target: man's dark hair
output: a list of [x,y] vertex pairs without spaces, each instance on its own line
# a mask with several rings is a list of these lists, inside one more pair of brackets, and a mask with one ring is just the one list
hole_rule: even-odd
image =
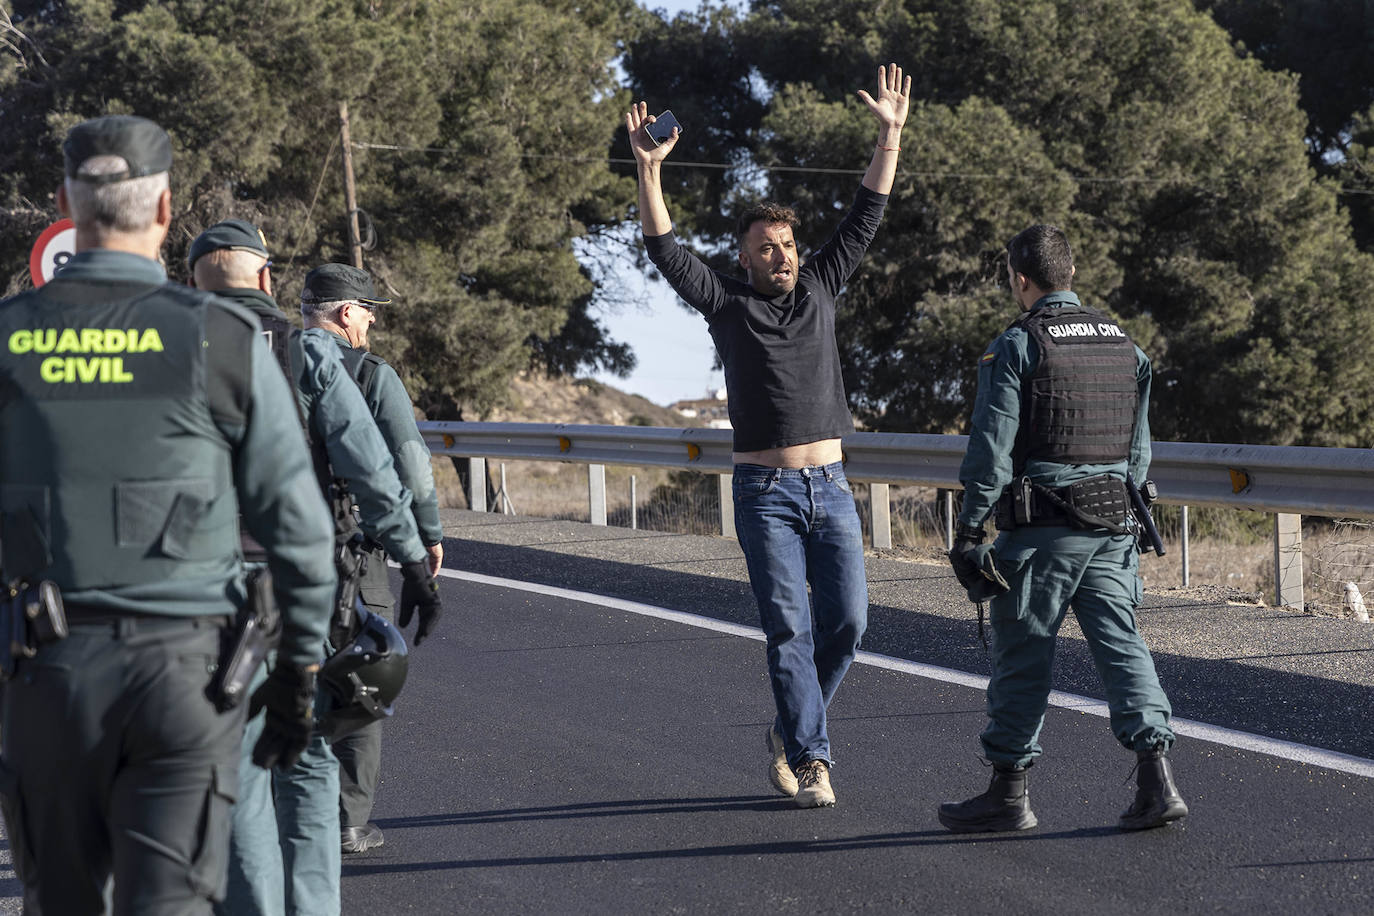
[[1072,253],[1066,235],[1057,227],[1037,223],[1019,233],[1007,244],[1008,262],[1013,272],[1025,276],[1043,291],[1070,290],[1073,273]]
[[758,222],[765,222],[769,224],[784,223],[791,227],[794,232],[799,228],[800,223],[793,209],[767,201],[760,201],[749,206],[739,215],[736,228],[736,235],[741,244],[752,226]]

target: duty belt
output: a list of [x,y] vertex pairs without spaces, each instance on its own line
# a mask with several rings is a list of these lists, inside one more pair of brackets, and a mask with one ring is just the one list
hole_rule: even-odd
[[122,613],[106,607],[67,602],[65,607],[68,624],[72,626],[106,626],[121,627],[128,630],[181,626],[192,627],[227,626],[231,620],[230,615],[174,615],[139,612]]
[[1129,497],[1124,480],[1105,474],[1083,479],[1065,487],[1051,488],[1035,483],[1025,476],[1016,478],[997,501],[995,521],[999,531],[1029,526],[1063,526],[1089,530],[1105,530],[1120,534],[1128,533],[1124,523],[1130,508]]

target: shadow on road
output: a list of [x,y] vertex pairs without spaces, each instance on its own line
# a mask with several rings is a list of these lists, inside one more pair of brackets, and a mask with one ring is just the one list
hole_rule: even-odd
[[[1369,686],[1247,664],[1248,657],[1206,659],[1155,649],[1155,664],[1176,716],[1374,759],[1374,731],[1357,727],[1369,703]],[[505,577],[518,568],[521,580],[659,606],[756,628],[755,601],[746,580],[665,569],[649,563],[628,563],[534,548],[448,538],[449,549],[464,570]],[[990,671],[990,658],[977,639],[974,617],[964,620],[909,607],[872,604],[863,648],[869,651],[986,676]],[[1065,639],[1058,643],[1053,688],[1105,700],[1093,660],[1082,641]],[[944,586],[917,567],[910,580],[918,607],[924,590]],[[1167,608],[1182,614],[1202,612],[1200,607]],[[1351,650],[1352,659],[1368,654],[1366,650]]]
[[[1057,832],[1002,834],[954,834],[941,830],[901,832],[801,840],[712,845],[669,849],[577,853],[565,855],[481,858],[424,862],[377,862],[345,863],[343,875],[372,875],[461,869],[619,862],[727,857],[748,857],[870,850],[888,848],[947,847],[972,844],[1038,843],[1048,841],[1089,839],[1120,834],[1115,827],[1093,827]],[[664,809],[669,811],[704,810],[689,801]],[[514,809],[500,813],[522,819],[524,814],[549,809]],[[403,826],[409,818],[378,823],[388,827]],[[786,799],[775,799],[764,808],[790,805]],[[471,823],[466,815],[452,815],[456,822]],[[643,802],[612,802],[608,805],[643,805]],[[418,818],[427,827],[435,822],[430,818]],[[708,803],[718,804],[721,799],[703,799]],[[593,816],[602,816],[609,812],[602,810]]]

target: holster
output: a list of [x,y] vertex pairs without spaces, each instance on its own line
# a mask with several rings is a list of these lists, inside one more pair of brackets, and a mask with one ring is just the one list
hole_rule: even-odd
[[282,620],[274,598],[270,572],[264,567],[256,567],[246,577],[247,598],[222,642],[220,660],[214,676],[206,689],[207,696],[220,712],[226,712],[238,706],[246,695],[258,667],[281,638]]
[[68,634],[67,620],[61,594],[54,583],[44,580],[31,586],[21,581],[10,584],[5,590],[0,606],[0,684],[13,676],[18,659],[33,657],[39,646],[65,638]]
[[1124,480],[1104,474],[1077,481],[1063,488],[1050,488],[1033,482],[1024,475],[1014,479],[998,500],[995,511],[995,523],[1000,531],[1029,526],[1064,526],[1087,530],[1105,530],[1120,534],[1128,533],[1123,523],[1132,506]]
[[361,582],[367,570],[369,557],[365,536],[359,531],[355,531],[349,538],[338,540],[335,553],[338,578],[335,612],[330,631],[331,641],[336,646],[344,644],[352,637],[357,621],[356,606],[358,602]]

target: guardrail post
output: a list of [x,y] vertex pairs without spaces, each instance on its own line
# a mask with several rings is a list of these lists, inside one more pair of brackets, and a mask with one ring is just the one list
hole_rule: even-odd
[[607,511],[605,465],[599,464],[588,464],[589,496],[589,511],[591,524],[603,526],[607,525]]
[[869,486],[872,545],[874,549],[891,549],[892,545],[889,484],[883,483],[870,483]]
[[1281,513],[1275,516],[1274,556],[1275,560],[1275,606],[1289,607],[1301,610],[1304,606],[1301,519],[1301,515]]
[[954,508],[954,492],[950,490],[943,490],[943,514],[945,550],[950,552],[953,548],[954,542],[955,513]]
[[467,496],[470,510],[477,512],[487,512],[486,497],[487,479],[485,458],[474,457],[469,459],[468,492]]
[[632,530],[637,530],[637,506],[636,475],[630,475],[630,526]]
[[1181,570],[1181,585],[1186,588],[1189,584],[1190,574],[1189,543],[1189,508],[1186,504],[1180,507],[1180,548]]
[[729,473],[718,475],[718,488],[719,492],[721,533],[723,537],[737,538],[734,519],[732,485],[733,475]]

